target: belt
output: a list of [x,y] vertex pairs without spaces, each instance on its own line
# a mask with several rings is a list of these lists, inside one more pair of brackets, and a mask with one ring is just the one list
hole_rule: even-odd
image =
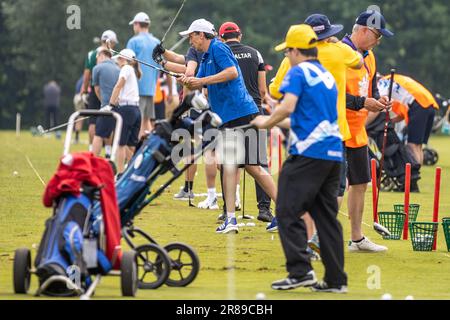
[[139,107],[139,102],[132,102],[126,101],[122,101],[119,103],[119,107],[126,106],[135,106]]

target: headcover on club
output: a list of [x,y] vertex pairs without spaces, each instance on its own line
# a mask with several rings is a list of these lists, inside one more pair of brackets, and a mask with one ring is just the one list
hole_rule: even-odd
[[378,223],[374,222],[374,230],[379,234],[384,237],[388,237],[392,235],[391,234],[389,230],[383,226]]

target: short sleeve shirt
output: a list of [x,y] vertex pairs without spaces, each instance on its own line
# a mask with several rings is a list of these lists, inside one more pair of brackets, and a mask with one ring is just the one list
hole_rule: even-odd
[[[138,60],[145,62],[156,67],[160,66],[153,60],[152,55],[154,48],[161,42],[150,33],[140,33],[128,41],[127,48],[134,51]],[[142,77],[139,81],[139,92],[140,96],[149,96],[153,97],[156,92],[156,86],[159,74],[159,72],[151,67],[147,66],[141,64],[142,73]]]
[[138,82],[135,72],[133,67],[129,65],[125,65],[121,70],[119,75],[119,79],[125,79],[125,85],[122,90],[119,96],[119,104],[121,105],[134,104],[138,104],[140,99],[139,93]]
[[208,50],[204,55],[197,76],[198,78],[202,78],[215,75],[231,67],[236,67],[239,75],[238,78],[227,82],[207,86],[208,92],[208,97],[212,110],[220,116],[224,124],[240,118],[258,113],[259,109],[253,99],[248,92],[239,65],[230,48],[225,44],[216,39],[213,39]]
[[93,74],[93,86],[99,86],[102,100],[101,102],[102,106],[108,105],[114,88],[118,80],[120,72],[120,68],[115,64],[115,62],[109,59],[98,65],[94,67]]
[[341,162],[343,158],[343,150],[342,139],[337,121],[337,88],[333,76],[316,60],[310,60],[292,68],[288,73],[283,82],[280,90],[283,95],[289,93],[295,95],[298,99],[295,110],[291,115],[291,139],[290,154],[316,159]]
[[261,107],[262,100],[261,95],[259,89],[259,72],[265,72],[265,66],[263,58],[259,51],[249,46],[243,44],[236,41],[226,43],[231,49],[240,66],[245,83],[247,89],[257,105]]

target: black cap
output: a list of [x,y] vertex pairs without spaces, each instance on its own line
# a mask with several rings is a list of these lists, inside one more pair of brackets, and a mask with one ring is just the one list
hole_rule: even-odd
[[378,30],[382,35],[386,37],[390,37],[394,36],[394,33],[387,29],[386,26],[386,21],[384,17],[379,11],[373,10],[368,10],[360,14],[356,21],[356,24],[363,26],[364,26]]
[[319,41],[326,39],[335,35],[339,33],[344,29],[343,25],[331,25],[330,21],[326,15],[320,14],[313,14],[306,19],[304,23],[311,26],[316,33],[318,37]]

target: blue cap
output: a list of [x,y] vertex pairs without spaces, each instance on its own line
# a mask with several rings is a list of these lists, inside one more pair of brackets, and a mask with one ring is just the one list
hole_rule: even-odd
[[343,25],[332,25],[329,20],[327,16],[320,14],[313,14],[306,19],[304,23],[311,26],[316,33],[319,41],[326,39],[335,35],[339,33],[344,29]]
[[373,10],[368,10],[360,14],[356,21],[356,24],[363,26],[364,26],[378,30],[382,35],[386,37],[390,37],[394,36],[394,33],[387,29],[386,26],[386,21],[384,17],[379,11]]

